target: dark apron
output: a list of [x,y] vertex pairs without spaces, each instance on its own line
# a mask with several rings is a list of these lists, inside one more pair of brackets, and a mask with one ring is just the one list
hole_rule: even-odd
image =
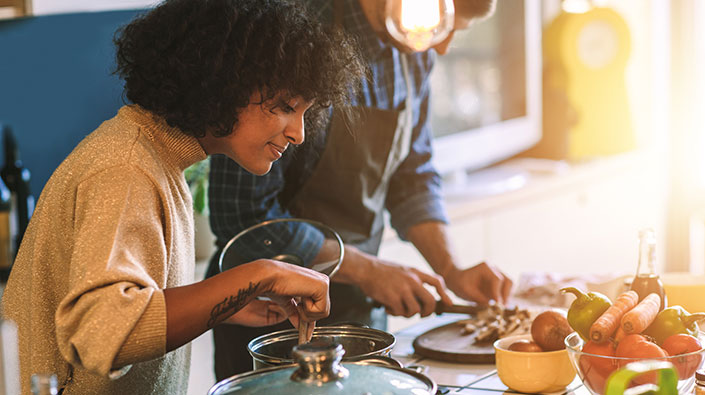
[[[400,111],[365,108],[356,108],[360,115],[353,125],[339,111],[334,111],[323,152],[311,175],[294,195],[287,206],[292,215],[319,221],[335,229],[340,235],[346,245],[354,246],[365,252],[375,255],[378,251],[384,227],[383,214],[388,185],[392,175],[409,153],[413,126],[412,113],[412,86],[405,55],[399,54],[407,87],[407,99]],[[252,361],[246,350],[247,343],[255,337],[278,330],[291,329],[289,321],[274,326],[258,328],[245,327],[237,325],[220,325],[214,328],[215,356],[215,373],[218,381],[242,372],[252,370]],[[386,314],[383,307],[379,307],[356,286],[331,282],[330,290],[331,302],[331,315],[316,325],[330,325],[338,323],[357,323],[386,331]],[[336,3],[336,20],[340,14],[339,0]],[[217,269],[217,260],[210,265],[211,272]]]
[[[398,111],[360,107],[352,109],[360,117],[351,121],[338,111],[334,111],[324,150],[313,172],[286,206],[294,216],[316,220],[330,226],[339,233],[344,243],[373,255],[377,255],[384,229],[384,206],[391,177],[409,153],[413,128],[412,107],[412,87],[406,56],[398,51],[407,89],[405,105]],[[356,286],[330,282],[331,312],[328,321],[336,322],[349,321],[361,323],[382,330],[386,330],[386,315],[383,308],[379,307]],[[336,25],[342,27],[342,0],[335,0],[334,15]]]
[[[388,186],[392,175],[408,154],[410,148],[412,127],[410,95],[407,95],[405,106],[401,111],[393,111],[365,108],[357,108],[361,115],[352,126],[339,111],[334,111],[332,122],[324,151],[314,171],[289,204],[288,210],[295,216],[316,220],[329,226],[338,232],[346,245],[354,246],[367,253],[377,255],[384,228],[383,215]],[[379,329],[386,330],[386,316],[382,308],[374,308],[374,301],[364,295],[357,286],[335,283],[331,283],[331,319],[339,321],[356,321]],[[408,76],[406,61],[402,54],[402,66]]]

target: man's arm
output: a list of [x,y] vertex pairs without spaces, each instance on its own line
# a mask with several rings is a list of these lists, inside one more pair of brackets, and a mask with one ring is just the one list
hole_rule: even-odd
[[[436,273],[442,277],[449,289],[461,298],[484,304],[492,300],[500,302],[506,301],[512,286],[511,280],[499,270],[483,263],[464,270],[460,269],[460,261],[453,251],[452,243],[447,234],[447,225],[448,221],[442,197],[441,178],[432,163],[432,134],[428,120],[430,105],[430,89],[428,77],[420,85],[418,93],[418,105],[411,147],[409,154],[391,179],[386,205],[391,215],[391,223],[401,238],[412,242]],[[428,67],[426,71],[430,72],[432,59],[426,63],[420,62],[416,65],[421,68]]]

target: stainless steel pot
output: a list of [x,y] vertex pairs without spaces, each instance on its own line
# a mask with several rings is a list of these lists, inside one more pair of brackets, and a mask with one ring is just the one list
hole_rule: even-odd
[[436,393],[436,384],[428,377],[418,372],[373,361],[341,362],[344,353],[343,346],[324,340],[294,346],[293,355],[296,363],[252,371],[231,377],[216,384],[209,390],[208,395],[246,394],[304,394],[317,395],[334,393],[343,395],[350,394],[398,394],[432,395]]
[[[312,342],[321,341],[328,341],[341,345],[345,352],[344,362],[358,360],[373,356],[389,356],[395,344],[395,337],[390,333],[372,328],[343,325],[338,326],[328,326],[314,328]],[[298,342],[298,331],[293,329],[269,333],[249,341],[248,350],[253,359],[253,366],[255,370],[263,368],[290,364],[294,362],[292,351]]]

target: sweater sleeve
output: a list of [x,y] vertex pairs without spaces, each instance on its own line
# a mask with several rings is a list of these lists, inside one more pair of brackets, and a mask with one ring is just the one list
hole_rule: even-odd
[[117,166],[93,175],[81,182],[76,191],[73,234],[64,235],[73,239],[68,293],[60,303],[55,318],[58,345],[63,356],[70,363],[106,377],[116,377],[115,371],[127,365],[156,358],[163,355],[166,349],[166,307],[162,289],[167,273],[167,236],[164,231],[166,218],[162,196],[152,180],[145,174],[128,166]]

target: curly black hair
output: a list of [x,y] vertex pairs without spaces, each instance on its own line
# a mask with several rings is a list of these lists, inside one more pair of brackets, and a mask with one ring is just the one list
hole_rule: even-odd
[[164,118],[169,124],[192,136],[203,137],[208,130],[215,136],[229,135],[238,120],[239,110],[247,106],[253,93],[262,92],[264,102],[283,92],[287,98],[298,96],[314,103],[305,116],[307,127],[322,126],[325,109],[332,105],[344,104],[347,98],[357,90],[360,78],[365,75],[365,68],[355,42],[333,27],[322,25],[306,14],[304,8],[286,0],[168,0],[119,29],[113,38],[117,49],[117,74],[125,80],[125,95],[128,100]]

